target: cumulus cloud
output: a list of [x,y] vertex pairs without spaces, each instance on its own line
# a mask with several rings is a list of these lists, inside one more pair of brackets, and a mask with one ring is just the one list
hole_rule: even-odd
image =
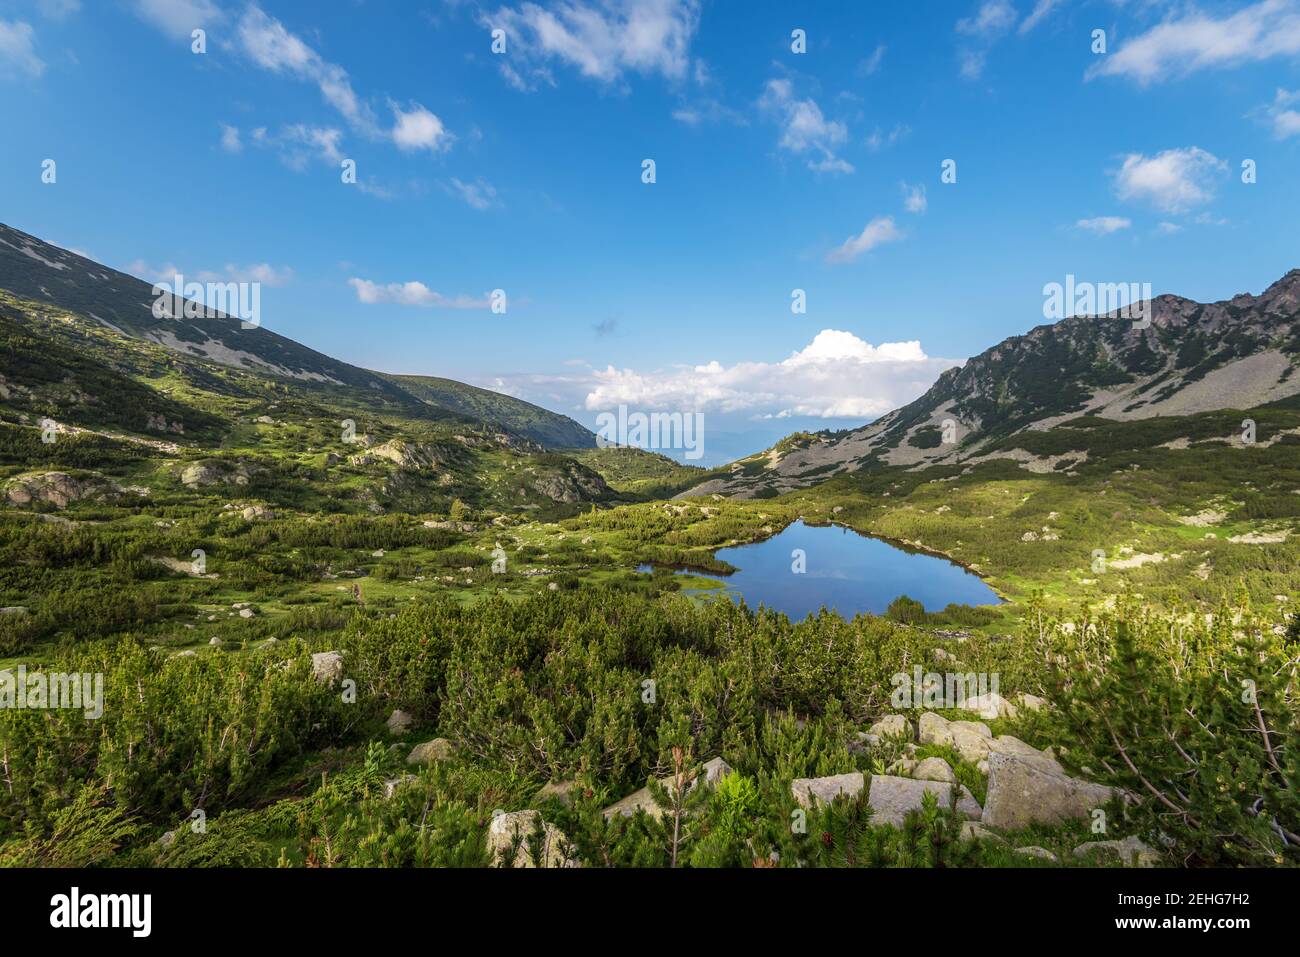
[[885,216],[872,219],[858,235],[850,237],[828,254],[826,258],[828,263],[837,264],[848,263],[874,248],[885,243],[897,241],[903,238],[903,233],[898,229],[892,216]]
[[1144,85],[1182,77],[1207,68],[1225,68],[1300,53],[1300,12],[1296,0],[1264,0],[1231,14],[1216,16],[1193,9],[1182,15],[1165,21],[1125,43],[1117,50],[1091,65],[1085,73],[1085,77],[1110,76],[1125,77]]
[[14,72],[36,77],[42,76],[46,65],[35,53],[34,31],[30,24],[20,21],[11,22],[0,20],[0,72]]
[[404,151],[428,150],[436,153],[450,146],[451,138],[440,118],[419,104],[413,104],[409,110],[404,111],[395,103],[391,107],[395,116],[395,123],[391,135],[395,144]]
[[1099,235],[1107,235],[1131,227],[1131,219],[1115,216],[1103,216],[1078,220],[1075,224],[1077,228]]
[[781,124],[780,148],[801,156],[812,154],[808,160],[808,167],[814,171],[853,172],[853,166],[837,155],[837,147],[848,139],[848,130],[843,122],[827,120],[818,104],[810,98],[800,99],[795,96],[791,81],[783,77],[768,81],[759,100],[759,107]]
[[583,404],[588,411],[612,410],[622,404],[636,408],[746,414],[752,418],[783,418],[802,415],[823,418],[874,418],[922,395],[944,369],[961,363],[927,356],[917,341],[871,345],[850,332],[828,329],[819,332],[809,345],[780,362],[748,361],[726,366],[718,362],[651,372],[610,367],[591,371]]
[[482,26],[506,31],[507,53],[501,56],[500,70],[511,84],[523,90],[534,89],[539,82],[553,84],[552,62],[576,69],[582,76],[608,84],[618,81],[629,71],[647,75],[658,74],[675,81],[687,77],[690,64],[690,45],[699,21],[699,0],[603,0],[594,3],[583,0],[561,0],[548,9],[530,2],[480,15]]
[[1177,214],[1207,203],[1213,198],[1216,178],[1227,171],[1227,164],[1206,151],[1196,147],[1167,150],[1150,157],[1138,153],[1128,154],[1114,176],[1117,195],[1123,200],[1143,201],[1166,213]]
[[489,309],[490,302],[487,296],[477,298],[466,296],[447,297],[418,281],[411,281],[400,283],[378,284],[370,280],[349,277],[348,282],[356,292],[358,301],[366,305],[385,304],[431,308],[462,309]]

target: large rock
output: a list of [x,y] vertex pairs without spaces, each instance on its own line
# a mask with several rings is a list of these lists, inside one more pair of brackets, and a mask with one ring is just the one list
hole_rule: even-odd
[[58,508],[64,508],[73,502],[85,500],[100,501],[119,497],[123,490],[114,483],[98,475],[76,478],[64,472],[56,471],[26,473],[14,478],[6,485],[6,498],[10,504],[21,507],[37,502],[42,502]]
[[1017,829],[1034,823],[1055,824],[1074,819],[1088,818],[1092,810],[1105,805],[1112,795],[1112,788],[1068,776],[1052,758],[993,752],[989,756],[989,779],[983,819],[984,824],[1006,829]]
[[[495,865],[519,868],[567,868],[580,866],[572,856],[572,849],[567,838],[557,827],[542,821],[538,810],[526,810],[494,815],[488,829],[487,847]],[[539,826],[541,845],[535,862],[531,843]],[[507,860],[515,847],[513,860]]]
[[919,740],[921,744],[952,745],[952,740],[948,720],[933,712],[926,711],[921,714],[918,721]]
[[397,736],[404,734],[413,724],[413,717],[400,709],[395,709],[390,715],[386,722],[386,726],[390,734]]
[[1026,856],[1029,856],[1053,862],[1058,860],[1057,856],[1050,851],[1039,846],[1030,845],[1014,849],[1015,853]]
[[1110,840],[1085,843],[1073,849],[1073,855],[1078,858],[1088,858],[1097,853],[1115,854],[1124,865],[1142,868],[1156,867],[1162,862],[1158,852],[1135,836],[1130,836],[1120,840]]
[[664,816],[667,812],[654,801],[649,787],[644,787],[628,795],[619,801],[603,810],[603,817],[608,820],[618,815],[626,817],[633,817],[638,810],[643,810],[649,815],[660,818]]
[[733,773],[731,766],[721,757],[716,757],[704,763],[701,777],[707,786],[714,786],[723,778]]
[[179,477],[182,484],[187,487],[194,488],[226,484],[247,485],[257,469],[241,461],[207,460],[191,463],[182,470]]
[[924,759],[915,765],[911,772],[911,776],[916,779],[950,783],[954,783],[956,779],[953,770],[943,758],[932,757]]
[[396,778],[386,780],[383,784],[383,795],[385,799],[390,799],[396,794],[398,790],[419,780],[415,775],[409,774],[404,774]]
[[964,761],[976,763],[986,758],[991,749],[992,735],[986,725],[973,722],[958,721],[950,723],[949,730],[952,746]]
[[843,795],[854,797],[861,794],[866,785],[866,780],[861,772],[850,773],[816,778],[793,779],[791,786],[792,795],[801,806],[810,807],[815,803],[831,803],[836,797]]
[[923,712],[919,722],[920,743],[953,747],[965,762],[976,763],[985,758],[990,751],[992,736],[990,729],[984,723],[967,721],[950,721],[933,712]]
[[571,780],[556,782],[548,782],[534,795],[533,802],[539,804],[552,799],[566,806],[572,803],[574,791],[578,788],[576,782]]
[[[603,816],[607,820],[617,815],[628,817],[634,816],[637,810],[643,810],[654,817],[662,817],[668,813],[666,809],[661,808],[654,800],[648,786],[631,793],[619,801],[603,810]],[[688,793],[702,781],[706,787],[712,787],[734,771],[722,757],[715,757],[704,764],[700,775],[687,786]],[[671,794],[675,788],[675,784],[668,777],[658,780]]]
[[878,739],[885,736],[902,736],[909,740],[913,737],[910,724],[904,715],[898,714],[890,714],[881,719],[871,726],[867,733],[874,736]]
[[[880,775],[873,775],[870,782],[869,805],[873,810],[873,823],[883,823],[901,827],[907,812],[921,809],[925,793],[934,793],[940,808],[950,807],[952,786],[941,782]],[[961,787],[958,795],[957,812],[968,820],[981,818],[981,808],[969,791],[965,787]]]
[[331,685],[341,677],[343,672],[342,653],[337,651],[330,651],[311,654],[313,676],[318,682]]
[[405,763],[412,765],[428,765],[438,761],[449,760],[454,754],[455,746],[449,739],[440,737],[417,745],[410,751]]
[[402,467],[417,470],[436,467],[444,463],[447,453],[438,446],[430,444],[409,442],[399,439],[394,439],[381,445],[372,447],[368,452],[372,457],[388,460]]
[[962,839],[982,841],[986,840],[998,843],[1005,843],[1005,839],[988,828],[978,821],[969,820],[962,823],[961,834]]
[[1016,717],[1018,710],[1016,706],[996,692],[988,692],[982,695],[967,698],[962,706],[963,710],[973,712],[988,720],[1005,717],[1010,718]]

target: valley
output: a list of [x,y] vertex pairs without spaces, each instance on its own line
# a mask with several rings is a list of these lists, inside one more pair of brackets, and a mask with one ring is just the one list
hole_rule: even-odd
[[[1292,272],[1262,294],[1204,306],[1162,295],[1147,329],[1119,316],[1072,318],[1004,342],[942,377],[922,398],[856,431],[792,435],[774,449],[705,471],[637,448],[603,447],[572,418],[449,379],[369,372],[227,318],[155,319],[146,284],[7,227],[0,228],[0,668],[104,675],[105,710],[96,723],[63,711],[0,710],[0,861],[8,864],[184,866],[671,865],[681,855],[695,866],[846,865],[1058,866],[1094,862],[1182,865],[1296,863],[1295,747],[1295,690],[1300,581],[1300,397],[1292,378],[1300,273]],[[853,600],[868,589],[857,554],[821,543],[850,529],[910,549],[927,570],[946,558],[984,579],[954,602],[932,597],[927,571],[872,577],[868,615],[820,610],[819,574],[843,568]],[[891,678],[920,668],[1000,677],[999,694],[933,708],[891,706]],[[739,548],[768,546],[768,590],[733,605],[726,584]],[[1038,812],[1007,797],[1032,770]],[[1213,796],[1224,774],[1247,789],[1239,802]],[[1172,735],[1194,760],[1180,766],[1159,742]],[[1105,805],[1107,848],[1088,820]],[[196,808],[209,824],[199,833],[184,824]],[[803,812],[814,839],[787,824]],[[689,839],[665,825],[690,819]]]

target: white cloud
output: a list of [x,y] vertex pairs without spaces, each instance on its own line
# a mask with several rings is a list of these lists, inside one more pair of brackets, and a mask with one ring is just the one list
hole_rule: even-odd
[[808,159],[808,168],[818,171],[853,172],[852,165],[837,156],[837,147],[848,139],[847,127],[841,122],[827,120],[819,106],[811,99],[796,99],[790,79],[769,79],[759,100],[759,107],[776,118],[781,124],[779,147],[797,155],[816,154]]
[[238,23],[236,35],[242,52],[260,67],[277,74],[288,74],[317,85],[325,101],[337,110],[355,128],[369,132],[374,131],[377,125],[369,108],[356,94],[346,71],[341,67],[325,60],[301,39],[286,29],[282,23],[255,6],[249,6]]
[[874,248],[885,243],[897,241],[903,238],[903,234],[896,226],[892,215],[872,219],[857,236],[850,237],[842,244],[827,255],[827,262],[834,264],[848,263]]
[[1030,13],[1020,25],[1017,32],[1022,35],[1031,31],[1061,4],[1064,0],[1038,0]]
[[304,124],[296,124],[285,128],[277,135],[271,135],[263,128],[255,129],[252,136],[256,144],[276,148],[285,164],[296,171],[302,172],[311,160],[315,159],[337,167],[342,163],[343,157],[341,149],[342,131],[331,127],[317,127]]
[[170,262],[160,267],[154,267],[143,260],[137,259],[128,264],[125,272],[151,282],[171,284],[179,274],[189,281],[208,282],[254,282],[271,287],[285,286],[293,280],[293,270],[287,267],[278,268],[266,263],[243,266],[228,264],[220,271],[207,270],[189,271],[181,268]]
[[691,41],[699,22],[699,0],[560,0],[549,10],[531,2],[481,15],[480,24],[491,29],[504,29],[507,39],[507,53],[501,56],[501,72],[517,89],[532,89],[537,82],[554,83],[548,64],[554,60],[578,70],[581,75],[606,83],[616,82],[628,71],[680,80],[688,75]]
[[220,126],[222,131],[221,140],[221,145],[222,149],[229,153],[236,154],[242,152],[243,146],[239,129],[230,125],[222,123]]
[[1300,53],[1300,13],[1295,0],[1264,0],[1237,12],[1219,17],[1193,10],[1175,19],[1169,19],[1124,44],[1117,50],[1091,65],[1084,76],[1123,76],[1144,85],[1181,77],[1206,68],[1223,68]]
[[39,0],[38,9],[45,18],[56,20],[61,20],[72,14],[79,12],[81,8],[80,0]]
[[1107,235],[1131,227],[1131,219],[1115,216],[1101,216],[1092,218],[1078,220],[1075,224],[1077,228],[1099,235]]
[[497,190],[489,183],[481,177],[471,183],[464,182],[458,178],[453,177],[445,188],[453,195],[457,196],[473,208],[480,210],[485,210],[500,205],[497,199]]
[[197,28],[204,28],[222,18],[222,11],[210,0],[135,0],[135,7],[140,16],[152,22],[165,32],[177,38],[189,39],[193,30]]
[[925,212],[928,207],[928,201],[926,188],[924,184],[910,185],[905,182],[900,184],[903,192],[905,209],[910,213],[921,214]]
[[1135,153],[1126,156],[1121,167],[1114,175],[1117,195],[1123,200],[1138,200],[1146,202],[1163,212],[1177,214],[1207,203],[1214,197],[1215,177],[1227,171],[1227,164],[1199,147],[1166,150],[1151,157]]
[[897,124],[886,134],[878,127],[867,137],[866,144],[872,152],[878,152],[882,149],[892,147],[907,138],[911,132],[911,128],[904,124]]
[[30,24],[20,21],[11,22],[0,20],[0,70],[7,68],[36,77],[42,76],[46,64],[35,54],[34,31]]
[[410,111],[404,111],[396,104],[391,105],[395,118],[392,136],[394,143],[401,149],[408,152],[423,149],[435,152],[448,148],[452,138],[438,117],[418,103],[412,103]]
[[871,55],[859,63],[855,71],[860,76],[867,76],[874,75],[879,69],[882,63],[887,47],[883,44],[878,44]]
[[987,0],[980,7],[975,16],[957,21],[956,28],[958,32],[972,36],[985,37],[993,36],[1003,32],[1015,23],[1017,16],[1016,10],[1008,0]]
[[1272,129],[1274,136],[1279,139],[1285,139],[1300,133],[1300,112],[1292,108],[1300,99],[1300,91],[1291,92],[1278,88],[1273,103],[1251,112],[1255,115],[1263,115]]
[[718,362],[647,372],[609,367],[591,372],[583,405],[589,411],[612,409],[623,403],[633,408],[746,414],[753,418],[780,418],[794,416],[870,418],[883,414],[921,395],[943,370],[959,363],[927,356],[918,341],[889,343],[874,346],[844,330],[822,330],[808,346],[780,362],[747,361],[725,366]]
[[488,309],[490,304],[488,297],[476,298],[461,295],[451,299],[429,288],[422,282],[414,281],[381,285],[369,280],[349,277],[348,283],[356,290],[358,301],[364,304],[390,304],[431,308],[464,309]]

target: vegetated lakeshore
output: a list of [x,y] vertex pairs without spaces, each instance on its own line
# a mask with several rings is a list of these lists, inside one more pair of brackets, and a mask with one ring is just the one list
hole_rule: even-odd
[[[953,562],[858,533],[845,526],[811,526],[797,519],[777,534],[758,543],[720,549],[713,557],[737,569],[726,576],[709,575],[709,586],[721,586],[727,596],[777,610],[797,621],[824,608],[850,618],[859,613],[883,614],[898,597],[906,595],[922,607],[939,611],[950,605],[970,606],[999,603],[999,597],[975,575]],[[697,594],[702,588],[687,586],[688,593]]]
[[[1293,284],[1231,307],[1260,313],[1238,337],[1212,307],[1155,310],[1147,356],[1123,328],[1079,323],[998,346],[1009,379],[982,379],[979,363],[912,410],[858,436],[794,435],[771,453],[708,473],[631,449],[564,448],[573,431],[560,416],[441,380],[399,381],[340,363],[268,333],[200,323],[150,327],[128,278],[9,230],[0,258],[0,288],[37,290],[0,296],[0,666],[105,676],[102,718],[70,710],[0,709],[0,862],[45,865],[436,865],[506,863],[598,866],[1296,864],[1297,596],[1300,417],[1283,369],[1245,413],[1226,405],[1120,419],[1094,403],[1094,381],[1176,397],[1242,362],[1289,360],[1295,317]],[[835,523],[952,558],[984,576],[1006,604],[935,608],[901,597],[883,615],[790,617],[686,596],[672,565],[724,573],[726,549],[771,539],[800,519],[809,527]],[[893,705],[894,677],[926,672],[999,676],[999,696],[936,712]],[[929,421],[945,401],[980,423],[953,449],[934,443]],[[1045,369],[1066,367],[1075,385],[1047,393]]]

